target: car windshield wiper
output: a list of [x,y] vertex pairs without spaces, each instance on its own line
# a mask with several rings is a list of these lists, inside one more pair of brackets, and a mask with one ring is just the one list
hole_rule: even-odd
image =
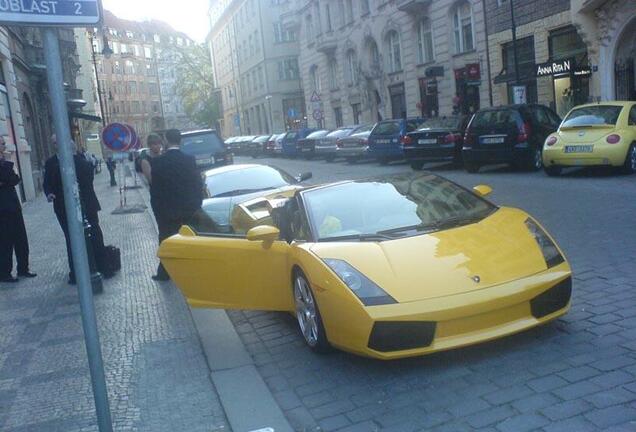
[[368,241],[375,241],[394,240],[394,238],[389,236],[383,235],[379,233],[365,233],[361,234],[355,234],[339,236],[320,238],[319,240],[320,242],[329,241],[345,241],[349,240]]
[[422,223],[414,225],[401,227],[379,231],[378,234],[382,235],[397,234],[413,231],[417,231],[419,233],[432,232],[444,229],[452,228],[478,222],[485,218],[485,216],[481,216],[463,217],[451,218],[427,224]]
[[379,236],[380,235],[397,234],[405,232],[414,231],[421,232],[432,231],[436,229],[436,224],[425,224],[421,223],[419,224],[413,225],[400,227],[389,229],[378,231]]
[[273,187],[265,187],[267,188],[247,189],[241,189],[224,192],[216,195],[213,195],[212,198],[228,197],[247,194],[274,189],[276,189]]

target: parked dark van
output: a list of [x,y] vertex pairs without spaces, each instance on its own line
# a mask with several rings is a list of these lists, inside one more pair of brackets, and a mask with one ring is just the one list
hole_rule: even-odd
[[476,172],[484,165],[500,163],[509,163],[519,169],[538,170],[542,168],[542,150],[545,139],[559,127],[561,119],[555,112],[545,106],[534,104],[504,106],[480,110],[473,116],[465,132],[462,153],[465,169],[469,172]]
[[204,130],[190,131],[181,133],[181,150],[185,153],[194,156],[198,168],[203,169],[233,164],[233,156],[231,151],[227,149],[226,145],[214,129],[206,129]]

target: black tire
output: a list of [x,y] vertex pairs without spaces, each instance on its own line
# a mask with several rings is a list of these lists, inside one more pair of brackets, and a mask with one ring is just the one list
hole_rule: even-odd
[[[297,269],[293,275],[293,284],[292,288],[296,309],[296,317],[300,331],[306,343],[314,352],[321,353],[329,352],[331,348],[327,338],[319,308],[314,296],[307,278],[301,270]],[[314,317],[307,316],[307,310],[313,310]],[[308,324],[311,328],[307,327]]]
[[627,153],[624,164],[622,168],[622,172],[627,175],[636,173],[636,143],[632,143]]
[[473,174],[471,173],[476,173],[479,171],[480,167],[479,165],[471,162],[466,162],[465,160],[464,165],[464,167],[467,172]]
[[543,168],[542,149],[541,147],[535,147],[533,146],[526,162],[525,167],[530,171],[537,171]]
[[424,162],[420,161],[412,161],[411,163],[410,161],[410,165],[412,169],[412,170],[417,171],[423,170],[422,169],[424,165]]
[[562,168],[558,166],[544,166],[544,170],[547,175],[551,177],[556,177],[560,175],[562,170]]

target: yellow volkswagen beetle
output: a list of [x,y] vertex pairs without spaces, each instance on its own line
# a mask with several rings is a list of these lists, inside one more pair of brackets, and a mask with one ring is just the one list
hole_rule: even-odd
[[532,328],[565,314],[570,306],[572,283],[570,267],[557,245],[536,220],[519,209],[499,207],[483,198],[492,190],[483,184],[470,191],[434,174],[410,173],[368,180],[340,182],[297,190],[291,195],[278,192],[236,204],[231,214],[232,232],[217,233],[205,228],[216,224],[182,226],[180,233],[162,242],[158,256],[192,307],[286,311],[294,314],[307,345],[319,353],[332,346],[357,354],[383,359],[414,356],[483,342]]
[[636,172],[636,102],[630,102],[606,102],[579,106],[572,109],[567,115],[556,132],[547,137],[543,149],[543,161],[545,172],[552,177],[560,174],[562,167],[599,165],[621,167],[623,172],[631,174]]

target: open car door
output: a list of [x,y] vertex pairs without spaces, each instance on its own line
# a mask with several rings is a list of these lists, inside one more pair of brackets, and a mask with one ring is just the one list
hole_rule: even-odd
[[158,254],[164,266],[191,306],[196,307],[290,311],[294,309],[289,262],[290,246],[287,242],[278,240],[278,229],[272,226],[271,202],[262,198],[235,205],[232,210],[230,220],[232,234],[215,232],[208,227],[204,228],[204,234],[196,234],[194,229],[184,225],[178,234],[163,241]]

